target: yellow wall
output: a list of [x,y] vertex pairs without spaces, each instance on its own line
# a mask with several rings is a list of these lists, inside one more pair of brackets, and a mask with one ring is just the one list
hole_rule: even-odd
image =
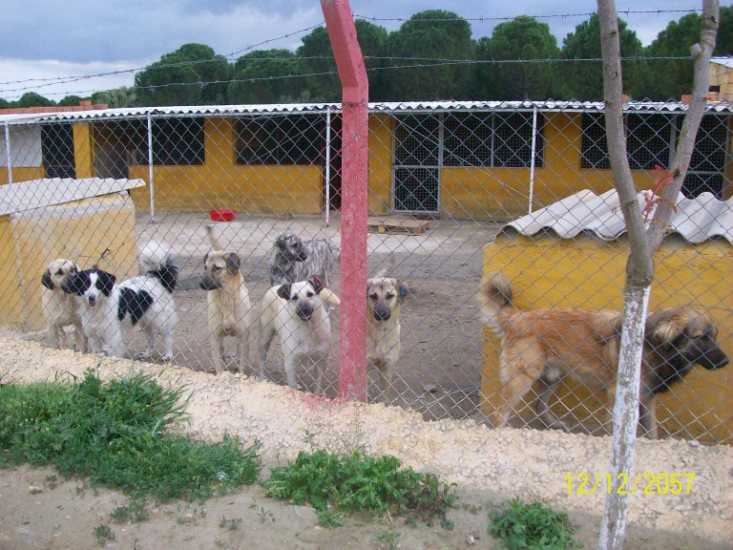
[[[445,167],[441,174],[441,215],[463,219],[508,221],[529,213],[530,181],[530,168],[511,168]],[[580,113],[547,113],[545,128],[544,165],[535,169],[532,199],[532,211],[553,203],[583,189],[589,189],[600,194],[614,187],[611,170],[580,169],[582,122]],[[655,181],[654,173],[648,171],[632,171],[636,186],[638,190],[651,188]]]
[[[12,167],[13,181],[15,183],[35,179],[39,179],[45,177],[45,173],[43,167]],[[8,184],[8,171],[6,166],[0,166],[0,184]]]
[[[245,166],[236,164],[233,121],[229,119],[214,118],[205,120],[205,164],[188,166],[154,166],[155,209],[181,211],[198,211],[218,208],[260,213],[289,212],[295,214],[316,214],[321,212],[323,207],[323,172],[321,166]],[[148,211],[150,206],[150,185],[132,190],[132,196],[136,207],[142,211]],[[145,166],[130,166],[130,178],[139,178],[149,183],[149,169]]]
[[125,193],[82,200],[37,210],[23,214],[0,217],[0,259],[7,268],[0,273],[0,325],[17,330],[42,330],[45,326],[41,308],[41,277],[48,264],[55,259],[61,257],[73,260],[82,268],[92,267],[106,247],[111,250],[99,267],[115,274],[119,281],[136,274],[135,260],[137,252],[134,230],[134,206]]
[[90,127],[90,123],[87,122],[73,123],[74,155],[76,178],[87,178],[95,176],[93,169],[92,141]]
[[369,117],[369,127],[368,192],[368,209],[370,214],[385,215],[390,213],[392,205],[392,159],[394,118],[385,114],[374,114]]
[[[503,271],[512,281],[516,304],[523,309],[550,307],[578,307],[584,309],[622,309],[627,247],[625,239],[608,244],[586,236],[570,240],[548,237],[501,236],[484,247],[484,271]],[[720,329],[718,339],[729,356],[733,356],[733,257],[730,244],[721,240],[693,246],[672,238],[665,241],[655,257],[656,272],[650,303],[650,310],[689,304],[705,309]],[[733,369],[730,365],[719,371],[707,371],[698,366],[680,383],[656,401],[661,436],[681,429],[707,443],[733,443]],[[568,382],[569,390],[556,392],[564,407],[556,404],[553,410],[561,416],[569,408],[592,427],[594,418],[611,418],[604,411],[605,393],[591,393],[576,383]],[[482,374],[482,393],[485,399],[484,412],[491,412],[499,399],[499,340],[486,328],[484,342],[485,359]],[[522,418],[532,418],[536,409],[523,411]]]

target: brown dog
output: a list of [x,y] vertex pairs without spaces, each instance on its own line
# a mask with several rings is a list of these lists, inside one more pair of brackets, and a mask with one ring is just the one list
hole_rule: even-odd
[[199,286],[207,291],[209,336],[216,374],[222,374],[226,361],[224,355],[224,338],[228,336],[236,339],[236,358],[239,371],[244,372],[245,366],[249,361],[249,346],[251,315],[251,304],[246,284],[240,269],[241,263],[240,257],[234,252],[223,250],[213,235],[213,228],[209,225],[206,230],[213,249],[204,257],[204,275]]
[[[565,428],[550,410],[549,401],[556,387],[565,376],[570,376],[594,387],[607,389],[611,398],[615,395],[616,375],[622,323],[621,314],[617,312],[554,308],[529,311],[522,311],[512,305],[511,283],[502,273],[484,275],[478,297],[484,322],[501,338],[500,371],[503,400],[493,415],[494,427],[503,427],[511,413],[537,380],[544,386],[539,397],[539,413],[548,426]],[[644,432],[654,439],[658,436],[655,412],[655,396],[668,390],[672,384],[681,380],[698,364],[711,371],[728,365],[729,359],[716,340],[718,330],[708,316],[691,308],[668,308],[647,317],[641,374],[640,422]]]
[[42,311],[47,323],[48,331],[48,341],[58,349],[68,347],[67,337],[65,327],[70,325],[74,327],[76,344],[76,350],[82,353],[87,353],[87,340],[83,330],[81,319],[78,310],[78,301],[76,296],[65,292],[63,288],[75,274],[79,272],[78,266],[71,260],[60,258],[50,263],[42,276],[41,281],[43,286],[42,301]]
[[367,279],[367,358],[369,366],[376,366],[379,371],[379,388],[386,401],[390,402],[394,367],[399,357],[400,351],[400,321],[399,316],[402,299],[406,293],[406,288],[397,278],[384,277],[381,271],[376,277]]

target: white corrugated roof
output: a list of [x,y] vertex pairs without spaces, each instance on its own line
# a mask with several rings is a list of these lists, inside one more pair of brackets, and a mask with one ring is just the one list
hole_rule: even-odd
[[79,179],[63,178],[45,178],[4,185],[0,185],[0,215],[4,215],[28,211],[35,209],[118,192],[147,185],[142,179],[83,178]]
[[733,68],[733,56],[729,56],[727,57],[715,57],[711,58],[711,62],[714,63],[722,65],[728,68]]
[[[267,114],[312,113],[325,112],[329,109],[337,112],[341,111],[341,103],[295,103],[289,104],[233,105],[149,107],[121,108],[101,110],[75,111],[26,115],[0,115],[0,123],[18,123],[36,120],[47,122],[72,120],[122,118],[144,118],[149,114],[153,116],[229,116],[247,114]],[[368,103],[370,112],[390,112],[399,113],[421,111],[429,111],[433,112],[473,110],[508,111],[524,110],[530,111],[536,108],[543,112],[563,111],[568,112],[602,112],[604,108],[604,101],[558,101],[554,100],[532,101],[429,101]],[[624,110],[630,112],[666,112],[683,113],[687,111],[688,105],[681,102],[630,101],[624,104]],[[733,104],[725,102],[707,104],[707,112],[733,113]]]
[[[590,190],[584,190],[504,225],[503,230],[512,229],[525,236],[531,236],[543,231],[551,230],[560,237],[566,239],[572,238],[583,232],[588,232],[605,241],[613,241],[626,232],[625,224],[617,192],[613,189],[599,196]],[[680,198],[676,205],[677,211],[671,216],[669,234],[677,233],[691,243],[700,243],[712,238],[721,237],[733,245],[733,198],[726,201],[717,200],[711,193],[704,192],[694,199]],[[647,198],[651,196],[651,191],[640,191],[637,196],[641,209],[647,204]],[[651,220],[654,213],[653,209],[647,218]]]

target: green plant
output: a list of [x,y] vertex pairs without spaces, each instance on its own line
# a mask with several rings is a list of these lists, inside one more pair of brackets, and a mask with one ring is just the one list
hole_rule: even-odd
[[557,512],[539,503],[526,504],[520,498],[514,498],[504,510],[496,510],[489,513],[490,521],[488,531],[492,536],[502,539],[503,545],[507,550],[561,550],[583,547],[572,537],[574,530],[566,513],[562,512]]
[[294,463],[272,469],[270,478],[263,483],[267,495],[281,499],[290,499],[299,504],[308,503],[319,511],[327,510],[331,506],[337,510],[346,512],[369,511],[379,514],[390,512],[409,515],[414,514],[429,518],[434,515],[444,516],[447,510],[456,500],[448,485],[440,482],[435,475],[418,473],[410,468],[402,468],[399,460],[393,456],[372,457],[356,449],[350,454],[343,457],[323,451],[309,453],[301,452]]
[[378,547],[380,549],[385,547],[391,550],[396,550],[399,546],[397,541],[400,535],[397,532],[390,530],[379,532],[377,537]]
[[145,508],[145,498],[134,498],[129,501],[127,505],[116,508],[110,515],[113,520],[119,523],[124,523],[128,522],[137,523],[145,521],[149,519],[149,515]]
[[142,373],[104,383],[90,370],[82,382],[74,385],[62,383],[40,383],[21,386],[10,384],[0,386],[0,466],[24,463],[35,465],[52,465],[65,477],[88,476],[91,484],[103,484],[139,497],[150,495],[164,501],[176,498],[201,499],[216,493],[224,493],[256,480],[259,469],[256,443],[242,450],[238,441],[226,434],[220,443],[195,442],[168,429],[185,418],[180,390],[163,389],[149,376]]
[[319,525],[325,528],[333,528],[343,526],[344,524],[343,514],[337,511],[330,510],[318,510],[317,513],[318,521]]
[[106,542],[115,540],[115,534],[108,525],[104,524],[100,524],[94,528],[94,534],[97,540],[98,546],[105,546]]
[[242,518],[234,518],[228,519],[223,516],[219,523],[219,528],[226,528],[231,531],[234,531],[239,529],[242,523]]

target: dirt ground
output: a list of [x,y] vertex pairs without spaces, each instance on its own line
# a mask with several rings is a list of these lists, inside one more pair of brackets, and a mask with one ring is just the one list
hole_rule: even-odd
[[[587,549],[596,545],[603,500],[602,490],[589,495],[568,487],[567,477],[586,473],[592,476],[607,471],[610,438],[531,430],[491,429],[471,421],[445,420],[425,422],[419,413],[396,407],[350,403],[324,399],[238,374],[213,375],[188,368],[137,363],[128,360],[81,355],[68,350],[56,351],[18,337],[0,337],[0,376],[3,383],[80,378],[87,368],[97,368],[102,378],[121,376],[139,368],[156,376],[162,385],[184,386],[190,394],[188,424],[181,428],[189,435],[206,440],[218,440],[227,431],[246,444],[258,439],[262,444],[260,455],[265,469],[295,458],[298,452],[315,447],[342,453],[358,446],[373,454],[389,454],[399,457],[405,466],[437,474],[444,482],[455,483],[461,506],[447,514],[452,530],[437,524],[408,526],[400,519],[349,518],[345,527],[320,529],[312,509],[267,499],[258,485],[236,494],[197,503],[180,502],[146,505],[151,518],[139,524],[115,524],[109,514],[129,501],[121,494],[89,486],[83,479],[62,480],[52,470],[21,468],[0,471],[0,549],[82,549],[99,547],[93,531],[104,524],[115,534],[105,548],[138,549],[187,548],[406,549],[498,548],[487,532],[488,510],[517,495],[526,500],[539,499],[554,508],[567,511]],[[678,495],[633,493],[631,500],[627,549],[730,549],[730,526],[733,522],[733,449],[728,446],[706,446],[678,440],[638,441],[635,463],[636,473],[695,473],[690,492]]]

